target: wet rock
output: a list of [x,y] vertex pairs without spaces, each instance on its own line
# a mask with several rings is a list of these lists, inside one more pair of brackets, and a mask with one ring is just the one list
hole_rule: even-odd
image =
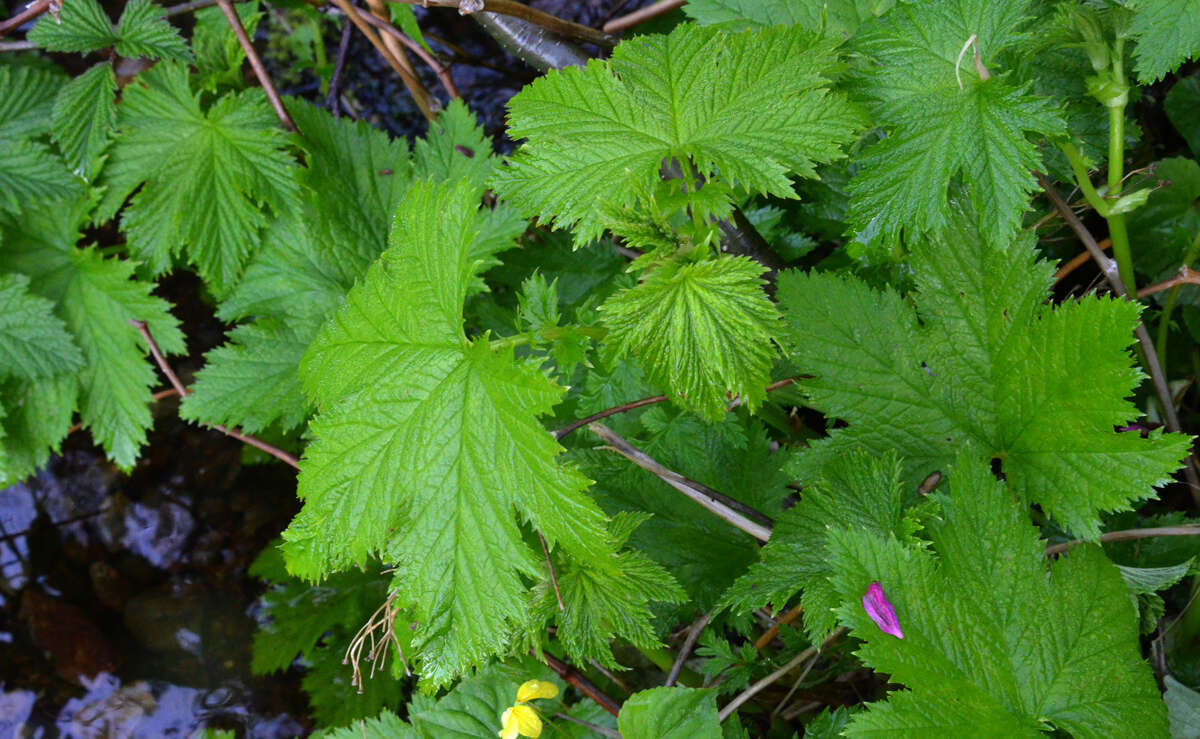
[[205,614],[212,609],[209,600],[200,588],[181,583],[169,583],[165,586],[138,594],[126,603],[123,613],[125,624],[137,641],[152,652],[183,652],[196,657],[201,656]]
[[93,592],[98,600],[109,609],[120,612],[132,593],[132,587],[114,566],[104,561],[94,561],[89,565],[88,570]]
[[65,679],[78,684],[103,672],[114,673],[121,663],[121,654],[107,639],[102,631],[93,623],[82,609],[74,605],[30,589],[23,592],[20,614],[28,629],[33,643],[39,649],[48,654],[58,674]]

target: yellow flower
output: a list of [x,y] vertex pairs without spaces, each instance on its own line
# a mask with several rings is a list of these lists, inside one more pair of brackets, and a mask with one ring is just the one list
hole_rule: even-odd
[[517,699],[513,706],[505,710],[501,717],[502,729],[497,733],[501,739],[517,739],[518,736],[535,738],[540,737],[543,727],[542,722],[535,709],[527,704],[530,700],[555,698],[560,693],[556,685],[548,681],[530,680],[520,686],[517,693]]
[[556,685],[551,682],[535,680],[528,680],[519,687],[517,695],[517,702],[524,703],[534,699],[550,699],[556,697],[559,691]]
[[542,731],[542,722],[534,709],[523,703],[517,703],[504,712],[501,719],[503,728],[499,733],[500,739],[517,739],[518,736],[531,737],[535,738],[540,736]]

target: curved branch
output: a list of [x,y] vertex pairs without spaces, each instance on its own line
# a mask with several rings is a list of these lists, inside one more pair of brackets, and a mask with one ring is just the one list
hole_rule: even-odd
[[[1124,541],[1163,536],[1200,536],[1200,525],[1185,525],[1181,526],[1157,527],[1116,531],[1102,534],[1098,540],[1102,543]],[[1087,542],[1083,540],[1074,540],[1047,546],[1045,556],[1052,556],[1063,552],[1074,546]]]
[[24,10],[13,17],[0,22],[0,37],[19,27],[28,21],[38,17],[46,12],[50,9],[50,0],[38,0],[28,5]]

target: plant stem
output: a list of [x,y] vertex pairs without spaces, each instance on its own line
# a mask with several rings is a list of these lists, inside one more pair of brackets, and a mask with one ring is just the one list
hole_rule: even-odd
[[287,111],[280,96],[256,51],[237,13],[230,0],[217,0],[218,5],[228,21],[252,68],[262,88],[274,110],[282,126],[289,131],[297,131],[297,127]]
[[510,336],[492,340],[490,346],[492,351],[531,344],[537,341],[554,341],[564,337],[569,329],[597,341],[601,340],[607,336],[607,329],[596,327],[579,327],[555,326],[534,331],[521,333]]
[[685,662],[692,651],[700,635],[714,616],[716,610],[710,610],[690,626],[687,636],[667,676],[664,687],[672,687],[678,679]]
[[[1105,533],[1100,536],[1098,541],[1102,543],[1157,537],[1184,536],[1200,536],[1200,526],[1194,525],[1174,526],[1123,530]],[[1061,553],[1076,545],[1086,543],[1082,540],[1074,540],[1048,546],[1045,551],[1046,557]]]
[[719,720],[723,722],[731,714],[756,694],[775,682],[804,662],[818,655],[823,649],[849,632],[849,628],[843,627],[831,633],[819,646],[815,645],[804,650],[786,664],[774,672],[755,683],[738,695],[719,712]]

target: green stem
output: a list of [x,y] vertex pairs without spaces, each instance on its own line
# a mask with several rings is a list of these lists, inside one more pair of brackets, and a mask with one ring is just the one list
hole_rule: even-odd
[[1074,144],[1068,141],[1061,144],[1060,148],[1068,160],[1076,179],[1077,184],[1089,205],[1100,215],[1107,218],[1109,210],[1109,205],[1093,186],[1089,176],[1085,160]]
[[529,344],[539,341],[554,341],[564,337],[569,330],[580,334],[597,341],[604,339],[607,334],[607,329],[600,327],[572,326],[555,326],[536,331],[517,334],[492,340],[489,347],[494,351]]
[[[1124,133],[1125,111],[1128,95],[1123,93],[1109,103],[1109,140],[1108,155],[1107,196],[1115,200],[1121,194],[1124,175]],[[1124,212],[1107,216],[1114,258],[1117,262],[1121,278],[1129,294],[1136,299],[1137,286]],[[1123,39],[1119,38],[1114,43],[1112,58],[1113,79],[1124,87],[1127,82],[1123,68]]]
[[[1165,376],[1166,374],[1166,356],[1170,323],[1171,317],[1182,285],[1176,285],[1169,292],[1159,319],[1156,342],[1156,351]],[[1196,234],[1185,255],[1183,266],[1190,267],[1200,254],[1200,233]]]

